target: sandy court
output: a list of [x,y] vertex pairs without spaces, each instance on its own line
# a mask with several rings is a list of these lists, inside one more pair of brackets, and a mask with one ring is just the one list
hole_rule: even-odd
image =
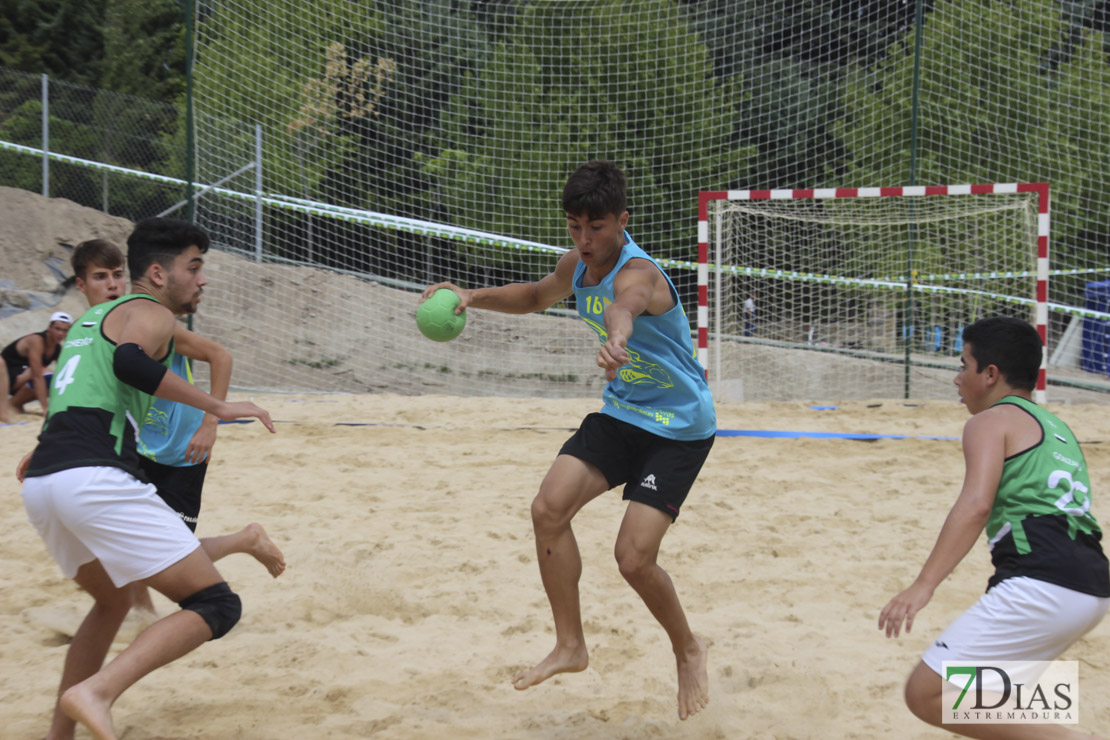
[[[983,590],[989,571],[986,544],[980,544],[920,615],[911,636],[888,641],[875,629],[878,610],[920,569],[963,476],[958,436],[967,413],[957,403],[856,402],[821,411],[799,404],[721,405],[721,429],[847,432],[906,436],[868,441],[809,438],[720,437],[677,523],[664,541],[660,562],[673,576],[692,624],[710,643],[711,704],[684,724],[676,719],[674,661],[664,634],[618,572],[611,551],[624,504],[613,491],[584,508],[574,523],[584,563],[581,591],[591,667],[518,693],[509,683],[514,672],[541,659],[553,645],[553,630],[533,551],[528,504],[559,445],[599,401],[370,395],[254,396],[279,421],[275,437],[256,424],[223,425],[207,484],[199,534],[213,536],[258,520],[285,551],[290,569],[276,581],[246,555],[230,556],[218,565],[245,602],[245,617],[230,635],[149,676],[125,694],[115,707],[117,732],[128,740],[237,737],[258,740],[293,738],[909,738],[946,737],[913,719],[901,701],[901,683],[927,643]],[[0,467],[7,479],[0,529],[0,732],[5,740],[41,738],[47,725],[66,644],[90,600],[64,579],[27,522],[11,471],[38,431],[36,416],[0,429]],[[1082,728],[1110,734],[1110,626],[1105,622],[1064,656],[1080,660]],[[1110,522],[1110,421],[1102,405],[1056,407],[1084,442],[1102,522]],[[129,622],[113,653],[139,629]],[[163,614],[177,607],[161,599]]]

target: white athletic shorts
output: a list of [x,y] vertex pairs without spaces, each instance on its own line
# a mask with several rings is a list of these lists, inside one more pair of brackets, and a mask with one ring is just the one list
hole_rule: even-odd
[[180,518],[157,494],[155,486],[142,483],[127,472],[115,467],[79,467],[24,480],[22,496],[29,518],[67,578],[74,578],[80,566],[97,559],[117,587],[155,575],[193,552],[201,544]]
[[1098,624],[1110,605],[1110,598],[1101,598],[1029,577],[1011,577],[994,586],[946,629],[924,653],[922,660],[939,675],[943,676],[943,661],[982,663],[993,661],[1051,661],[1056,659],[1073,643]]

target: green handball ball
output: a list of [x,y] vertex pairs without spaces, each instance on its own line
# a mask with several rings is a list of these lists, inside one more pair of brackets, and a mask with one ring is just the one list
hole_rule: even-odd
[[466,322],[466,311],[456,315],[454,311],[460,302],[459,296],[453,291],[449,289],[440,289],[418,306],[416,313],[416,319],[418,327],[422,334],[429,339],[440,342],[450,341],[458,336],[464,329]]

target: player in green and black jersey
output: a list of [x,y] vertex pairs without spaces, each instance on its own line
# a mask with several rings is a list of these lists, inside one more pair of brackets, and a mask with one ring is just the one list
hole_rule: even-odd
[[[200,228],[176,219],[152,218],[139,223],[129,239],[128,261],[134,294],[91,309],[77,321],[76,331],[67,337],[51,387],[49,410],[36,449],[20,463],[18,474],[24,485],[22,495],[29,517],[63,572],[93,596],[95,603],[69,646],[49,737],[72,737],[76,721],[86,726],[95,737],[114,738],[110,708],[123,691],[151,671],[186,654],[205,641],[222,636],[239,620],[241,605],[188,527],[141,477],[134,436],[153,395],[200,408],[226,420],[256,416],[273,432],[269,415],[251,402],[229,402],[214,398],[167,369],[172,352],[176,315],[195,312],[206,282],[202,268],[210,240]],[[108,665],[101,667],[131,601],[126,584],[141,581],[178,603],[183,609],[154,623]]]
[[[966,424],[962,440],[966,469],[963,487],[918,578],[883,608],[878,623],[888,636],[897,636],[904,621],[908,633],[916,613],[928,603],[936,587],[952,572],[985,529],[995,569],[985,594],[938,637],[912,672],[904,692],[908,706],[922,721],[942,725],[943,663],[950,661],[993,667],[1001,661],[1039,662],[1055,660],[1072,644],[1099,623],[1110,604],[1110,568],[1101,547],[1101,530],[1092,511],[1092,492],[1083,454],[1073,432],[1058,417],[1031,401],[1044,352],[1039,334],[1025,321],[997,316],[976,322],[965,329],[961,368],[955,380],[961,399],[973,416]],[[1079,737],[1059,724],[947,724],[945,729],[972,737]]]

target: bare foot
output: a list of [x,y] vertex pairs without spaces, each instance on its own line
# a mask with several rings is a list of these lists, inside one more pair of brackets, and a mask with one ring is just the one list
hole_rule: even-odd
[[72,687],[63,693],[59,701],[59,706],[67,716],[88,728],[96,740],[117,740],[111,719],[109,703],[98,698],[83,682]]
[[680,720],[684,720],[706,707],[709,700],[707,666],[708,650],[703,638],[694,635],[695,649],[677,656],[678,682],[678,712]]
[[567,672],[578,672],[584,670],[588,665],[588,654],[584,646],[565,649],[557,647],[542,661],[532,668],[521,672],[511,680],[515,689],[522,690],[542,682],[554,675]]
[[286,567],[284,556],[280,550],[269,537],[261,525],[256,523],[250,523],[243,529],[251,535],[251,541],[247,548],[247,552],[267,568],[271,575],[275,578],[282,574]]
[[19,412],[13,407],[7,399],[0,400],[0,423],[7,424],[14,423],[16,416]]

